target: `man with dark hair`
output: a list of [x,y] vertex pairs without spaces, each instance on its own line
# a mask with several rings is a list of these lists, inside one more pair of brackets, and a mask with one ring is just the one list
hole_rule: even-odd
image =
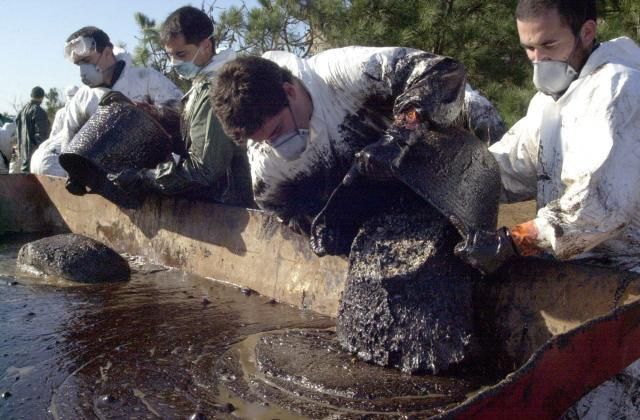
[[635,216],[640,208],[640,166],[636,155],[640,142],[640,48],[629,38],[623,37],[602,43],[596,42],[595,1],[520,0],[517,10],[517,25],[521,43],[534,67],[533,81],[539,91],[531,101],[527,114],[497,143],[489,148],[501,167],[504,197],[507,201],[521,201],[537,197],[539,211],[535,219],[507,230],[478,239],[485,247],[469,247],[460,253],[480,269],[491,271],[515,254],[532,255],[548,252],[560,259],[595,257],[601,262],[624,269],[640,272],[640,224]]
[[[453,59],[406,48],[381,48],[347,47],[323,52],[309,59],[302,59],[286,52],[269,52],[261,57],[241,57],[227,64],[220,72],[212,97],[215,111],[228,134],[240,141],[248,140],[248,151],[252,174],[254,197],[261,208],[271,211],[295,230],[308,233],[312,219],[323,207],[332,191],[337,187],[353,163],[354,155],[365,147],[382,139],[385,133],[391,138],[399,132],[392,128],[414,125],[418,122],[435,127],[449,127],[460,123],[465,91],[465,73],[463,67]],[[490,132],[494,133],[501,122],[492,106],[495,117]]]
[[73,137],[96,110],[101,99],[110,90],[119,91],[135,102],[161,109],[169,109],[179,112],[182,93],[169,79],[154,69],[133,66],[130,56],[123,50],[113,46],[107,34],[99,28],[88,26],[80,29],[69,36],[65,44],[64,57],[79,67],[81,80],[84,84],[65,107],[62,123],[56,126],[48,140],[44,142],[32,158],[31,171],[35,173],[60,176],[66,176],[66,173],[59,164],[58,157],[63,146],[70,141]]
[[[640,64],[640,49],[631,39],[623,37],[601,43],[596,42],[596,1],[519,0],[516,13],[520,41],[534,68],[533,82],[539,91],[532,99],[527,114],[501,140],[490,148],[500,167],[505,201],[520,201],[537,198],[538,213],[534,219],[511,228],[503,228],[496,232],[479,232],[457,249],[458,255],[483,272],[491,272],[515,255],[536,255],[547,253],[561,260],[580,259],[586,262],[640,272]],[[588,413],[588,418],[640,418],[640,406],[631,399],[640,382],[640,362],[636,362],[617,378],[588,395],[575,409],[578,417]]]
[[31,90],[31,100],[19,113],[16,118],[17,132],[17,157],[21,172],[29,173],[29,167],[31,158],[34,152],[42,142],[47,139],[50,125],[46,111],[40,106],[45,95],[44,91],[41,87],[37,86]]
[[223,64],[236,56],[230,49],[216,55],[213,37],[214,26],[210,18],[202,10],[187,6],[178,9],[169,15],[160,28],[160,36],[174,69],[181,77],[192,81],[192,87],[183,99],[184,107],[181,132],[188,153],[173,160],[159,164],[156,168],[137,171],[130,170],[108,176],[124,190],[149,189],[166,194],[186,194],[191,197],[208,199],[236,205],[252,206],[253,200],[250,185],[250,171],[245,149],[233,143],[225,133],[212,111],[209,95],[213,76]]

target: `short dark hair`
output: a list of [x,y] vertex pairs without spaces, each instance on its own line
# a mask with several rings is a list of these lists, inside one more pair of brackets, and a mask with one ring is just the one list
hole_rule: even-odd
[[265,120],[277,114],[288,104],[287,96],[284,90],[283,83],[287,82],[293,83],[294,77],[289,70],[281,67],[274,62],[260,57],[250,56],[235,58],[223,66],[218,74],[211,95],[211,100],[214,110],[226,133],[235,140],[246,140],[264,124]]
[[36,86],[32,88],[31,93],[31,98],[36,99],[40,99],[44,97],[45,95],[44,89],[39,86]]
[[212,35],[214,30],[213,23],[208,15],[201,10],[190,6],[186,6],[178,9],[171,13],[161,25],[160,30],[160,38],[162,43],[165,44],[170,40],[180,35],[183,35],[187,44],[197,44]]
[[79,37],[87,37],[92,38],[95,42],[97,51],[102,52],[105,47],[109,47],[113,48],[113,44],[111,42],[108,35],[102,30],[94,26],[87,26],[78,30],[73,33],[67,38],[66,42],[69,42]]
[[596,0],[519,0],[516,10],[516,19],[523,21],[531,18],[540,16],[552,9],[556,9],[561,17],[569,26],[573,33],[577,35],[585,22],[589,20],[597,21],[597,13]]

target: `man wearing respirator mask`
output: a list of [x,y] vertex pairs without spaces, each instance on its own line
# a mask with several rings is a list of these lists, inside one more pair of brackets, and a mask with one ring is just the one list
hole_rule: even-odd
[[[313,218],[323,208],[332,192],[342,181],[354,162],[354,156],[368,146],[387,139],[394,144],[404,142],[405,128],[413,121],[423,126],[446,127],[467,125],[470,130],[489,134],[486,141],[503,133],[501,120],[491,103],[465,84],[464,66],[450,58],[404,47],[381,48],[352,46],[324,51],[310,58],[304,59],[283,51],[268,51],[261,57],[240,57],[226,64],[220,71],[211,98],[216,113],[227,133],[239,141],[247,141],[255,201],[260,208],[274,212],[280,220],[295,231],[309,234]],[[475,117],[488,116],[482,123]]]
[[236,56],[230,49],[216,55],[213,34],[214,27],[211,20],[202,10],[187,6],[178,9],[169,15],[160,28],[160,36],[173,68],[180,77],[191,81],[191,87],[183,99],[184,106],[181,122],[182,137],[187,154],[160,164],[153,169],[129,170],[107,176],[118,186],[128,192],[148,190],[170,195],[179,195],[243,206],[253,206],[253,199],[251,191],[249,166],[245,149],[233,143],[225,133],[212,111],[209,96],[213,77],[222,65]]
[[[538,213],[534,219],[522,224],[492,232],[477,232],[455,250],[459,256],[481,271],[489,274],[514,256],[547,254],[561,260],[579,259],[583,262],[640,272],[640,126],[640,49],[630,38],[622,37],[598,44],[596,40],[596,1],[520,0],[516,12],[517,25],[520,41],[533,66],[533,81],[539,92],[531,100],[527,114],[497,143],[489,148],[500,165],[504,200],[521,201],[537,198]],[[572,408],[568,418],[638,418],[640,414],[636,399],[640,376],[640,361],[637,361],[615,378],[606,382],[586,396]]]
[[113,46],[107,34],[99,28],[90,26],[82,28],[70,35],[64,45],[64,57],[79,67],[79,75],[83,85],[65,107],[64,115],[61,124],[36,151],[31,160],[31,172],[39,174],[66,176],[66,173],[59,164],[58,157],[64,144],[70,141],[73,137],[95,112],[102,97],[111,90],[119,91],[133,101],[160,109],[165,107],[179,113],[182,93],[169,79],[154,69],[134,66],[129,55],[123,50]]

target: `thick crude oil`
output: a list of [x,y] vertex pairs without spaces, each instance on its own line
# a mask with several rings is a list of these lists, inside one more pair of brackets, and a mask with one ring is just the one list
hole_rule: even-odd
[[[477,386],[469,381],[421,378],[367,364],[342,351],[335,338],[333,319],[273,302],[268,298],[228,285],[129,258],[133,272],[130,282],[80,285],[53,278],[43,280],[15,272],[15,261],[20,245],[38,238],[2,236],[0,240],[0,419],[25,418],[217,418],[287,419],[328,417],[333,418],[393,418],[420,413],[428,417],[464,400]],[[437,409],[431,402],[442,399],[442,409]]]

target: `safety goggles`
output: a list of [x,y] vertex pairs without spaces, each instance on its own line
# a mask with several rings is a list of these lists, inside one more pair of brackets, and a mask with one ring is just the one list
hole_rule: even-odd
[[94,39],[89,37],[82,37],[82,36],[65,43],[64,52],[64,57],[68,60],[74,63],[80,59],[85,58],[96,50],[96,44]]

